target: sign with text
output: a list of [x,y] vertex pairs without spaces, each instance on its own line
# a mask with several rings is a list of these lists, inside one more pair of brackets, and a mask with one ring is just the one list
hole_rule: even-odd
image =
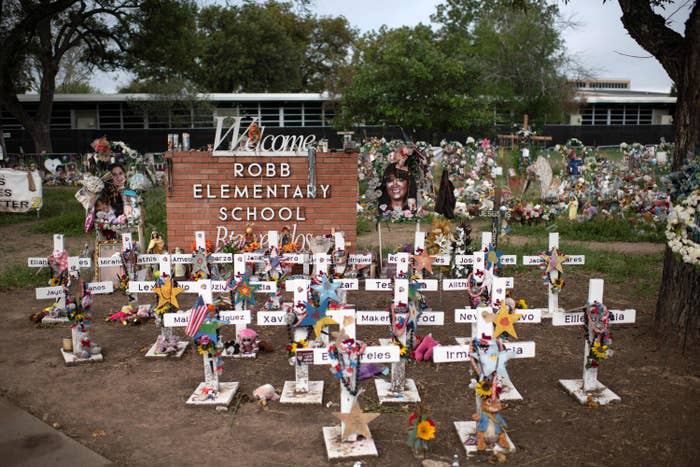
[[22,170],[6,169],[2,168],[0,171],[0,212],[27,212],[32,209],[38,210],[43,206],[42,189],[42,182],[41,177],[38,171],[29,172]]
[[[193,232],[202,231],[214,244],[215,249],[226,243],[244,241],[246,226],[255,224],[254,238],[247,237],[247,241],[255,240],[264,248],[268,231],[281,232],[284,226],[290,230],[284,237],[296,244],[298,250],[307,250],[314,236],[327,234],[329,225],[344,233],[346,238],[354,246],[356,238],[357,155],[343,153],[319,154],[310,159],[305,148],[300,155],[304,157],[276,157],[285,152],[283,141],[293,144],[282,135],[269,135],[275,151],[247,150],[248,142],[229,138],[234,134],[238,134],[234,124],[227,137],[224,130],[218,142],[226,147],[213,152],[193,151],[170,153],[165,156],[172,161],[170,188],[166,200],[169,246],[189,251]],[[215,157],[231,150],[234,143],[236,158]],[[228,257],[217,257],[213,262],[228,262]],[[245,261],[258,261],[247,257]],[[175,256],[172,263],[178,264]],[[240,143],[245,146],[241,152]]]

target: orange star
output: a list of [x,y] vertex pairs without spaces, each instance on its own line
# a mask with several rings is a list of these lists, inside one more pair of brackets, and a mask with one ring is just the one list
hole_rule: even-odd
[[432,273],[432,267],[433,257],[429,255],[425,249],[418,255],[413,255],[414,263],[414,268],[416,272],[420,272],[424,269],[431,273]]
[[517,336],[513,324],[520,319],[523,315],[518,313],[509,313],[505,304],[506,303],[502,303],[498,313],[494,317],[493,321],[495,325],[494,337],[498,337],[504,332],[517,339]]

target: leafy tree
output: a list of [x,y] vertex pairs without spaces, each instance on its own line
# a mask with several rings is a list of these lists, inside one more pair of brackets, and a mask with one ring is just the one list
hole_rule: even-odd
[[480,99],[474,97],[470,90],[474,79],[473,73],[458,59],[447,54],[441,49],[435,33],[427,26],[421,24],[413,28],[406,27],[390,30],[385,27],[366,35],[360,40],[353,64],[354,72],[351,84],[343,90],[344,124],[348,123],[350,114],[371,124],[398,125],[409,128],[419,128],[435,132],[443,132],[489,125],[489,113],[486,104]]
[[[677,94],[677,99],[674,119],[675,131],[675,149],[671,169],[678,170],[692,158],[697,158],[700,148],[700,64],[700,11],[695,0],[690,5],[690,11],[683,33],[676,32],[668,26],[662,11],[653,7],[661,7],[670,2],[653,0],[618,0],[622,11],[622,24],[633,38],[659,61],[673,81]],[[700,268],[684,262],[667,248],[665,254],[663,272],[655,316],[656,328],[665,333],[678,336],[684,344],[700,344]]]
[[192,0],[147,0],[141,4],[142,15],[137,23],[137,32],[132,36],[129,49],[123,61],[123,66],[133,72],[140,84],[170,80],[196,82],[198,88],[214,92],[293,92],[298,91],[317,92],[338,87],[338,70],[349,62],[350,50],[356,34],[344,17],[316,17],[309,13],[307,0],[288,2],[270,1],[259,3],[247,0],[237,5],[214,5],[199,9]]
[[196,74],[197,60],[201,53],[202,39],[198,29],[198,8],[193,0],[146,0],[140,3],[140,13],[137,18],[135,30],[130,37],[129,47],[123,58],[121,65],[133,73],[138,81],[158,81],[165,82],[174,80],[180,83],[184,80],[193,80]]
[[[0,104],[16,118],[32,136],[37,152],[52,150],[49,127],[58,72],[63,58],[68,51],[77,47],[85,47],[83,61],[96,64],[105,64],[112,58],[115,50],[121,48],[120,37],[128,27],[127,15],[137,6],[134,0],[77,1],[73,0],[0,0]],[[37,60],[41,68],[41,78],[39,88],[40,101],[36,113],[31,115],[19,101],[16,95],[27,89],[29,59]]]
[[556,4],[550,4],[544,0],[497,0],[489,2],[481,2],[473,0],[449,0],[444,4],[439,5],[432,18],[440,27],[439,33],[446,46],[454,56],[461,57],[466,65],[478,70],[474,93],[491,97],[500,109],[519,115],[527,112],[534,121],[556,121],[563,118],[565,105],[573,96],[573,89],[567,82],[565,72],[569,65],[560,31],[559,11]]
[[212,92],[297,92],[302,90],[301,75],[301,67],[304,55],[304,49],[296,38],[290,35],[284,24],[292,25],[296,23],[296,16],[283,4],[273,4],[259,5],[246,1],[242,6],[225,7],[217,6],[205,7],[200,14],[200,21],[203,37],[203,47],[197,81]]

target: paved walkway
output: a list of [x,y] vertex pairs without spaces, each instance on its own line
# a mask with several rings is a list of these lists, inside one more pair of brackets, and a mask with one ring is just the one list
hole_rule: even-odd
[[113,465],[110,461],[21,409],[4,398],[0,397],[0,464],[6,467],[20,466],[25,467],[88,467]]

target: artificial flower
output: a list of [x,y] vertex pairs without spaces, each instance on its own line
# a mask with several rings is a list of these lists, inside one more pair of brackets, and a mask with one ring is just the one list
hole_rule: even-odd
[[430,419],[426,419],[417,424],[417,428],[416,435],[420,440],[428,441],[434,439],[436,432],[436,428],[434,422]]

